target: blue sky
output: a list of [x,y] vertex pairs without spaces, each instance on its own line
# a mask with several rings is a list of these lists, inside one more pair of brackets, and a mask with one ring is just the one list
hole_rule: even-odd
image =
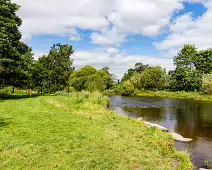
[[12,0],[21,6],[18,14],[23,20],[21,31],[23,35],[22,39],[33,48],[36,58],[44,54],[47,54],[51,46],[56,43],[67,44],[73,45],[75,52],[73,56],[74,60],[74,65],[78,68],[88,65],[96,66],[99,69],[105,66],[109,66],[112,72],[119,77],[137,62],[141,62],[152,65],[160,65],[168,70],[173,69],[172,61],[174,56],[184,44],[188,43],[195,44],[200,49],[212,47],[212,40],[208,39],[212,34],[212,27],[211,23],[212,17],[212,2],[205,0],[111,0],[59,0]]

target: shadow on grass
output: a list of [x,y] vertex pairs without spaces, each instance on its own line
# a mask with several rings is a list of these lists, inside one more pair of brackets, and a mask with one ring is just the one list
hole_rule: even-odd
[[6,118],[0,117],[0,130],[1,130],[9,125],[11,122],[11,120],[10,122],[11,118]]
[[43,95],[40,94],[34,94],[31,96],[30,96],[27,94],[22,94],[18,95],[20,94],[14,94],[16,95],[11,95],[1,96],[0,94],[0,102],[6,100],[20,100],[28,98],[35,98]]

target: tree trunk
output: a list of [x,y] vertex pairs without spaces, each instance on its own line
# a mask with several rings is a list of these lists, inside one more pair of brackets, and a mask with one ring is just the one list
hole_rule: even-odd
[[12,93],[14,94],[15,92],[15,88],[13,87]]

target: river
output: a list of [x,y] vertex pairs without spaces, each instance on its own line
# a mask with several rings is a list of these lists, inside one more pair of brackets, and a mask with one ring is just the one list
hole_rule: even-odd
[[134,118],[138,118],[141,117],[146,120],[150,122],[159,124],[169,129],[169,131],[178,133],[184,137],[194,139],[193,141],[187,144],[179,142],[175,142],[175,146],[178,150],[182,151],[186,151],[190,153],[190,157],[193,164],[198,168],[202,167],[207,160],[211,165],[212,161],[212,103],[205,102],[192,100],[185,100],[165,98],[158,98],[136,97],[132,97],[112,96],[111,99],[110,108],[114,110],[119,114]]

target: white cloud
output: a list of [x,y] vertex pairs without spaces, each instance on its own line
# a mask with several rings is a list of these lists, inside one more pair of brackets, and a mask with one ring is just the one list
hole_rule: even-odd
[[172,50],[181,48],[184,44],[195,44],[197,48],[202,49],[204,49],[212,47],[212,39],[209,37],[212,37],[212,26],[211,22],[212,18],[212,1],[208,1],[205,5],[207,8],[207,10],[205,14],[195,20],[193,20],[191,14],[186,14],[181,16],[174,21],[170,26],[170,28],[171,34],[167,36],[164,40],[160,42],[155,44],[158,50]]
[[98,31],[108,26],[110,24],[105,17],[111,11],[111,7],[108,0],[103,0],[99,1],[93,0],[49,0],[12,0],[17,4],[21,5],[21,9],[18,13],[23,19],[23,25],[21,29],[24,39],[33,37],[32,36],[49,34],[62,35],[68,35],[75,36],[77,35],[76,28],[85,29],[83,30],[89,29]]
[[172,59],[168,58],[156,58],[148,56],[134,55],[126,55],[119,52],[118,54],[117,52],[115,57],[110,57],[110,55],[111,51],[115,51],[115,49],[110,49],[108,53],[102,52],[104,51],[97,52],[96,50],[94,51],[76,51],[72,57],[74,58],[74,66],[79,69],[80,68],[84,67],[86,65],[90,65],[95,67],[98,69],[100,69],[106,66],[109,66],[112,73],[116,75],[120,79],[126,71],[130,68],[134,68],[135,63],[140,62],[144,63],[145,64],[156,65],[160,65],[168,70],[170,70],[174,68]]
[[113,55],[117,55],[119,52],[120,51],[116,48],[111,48],[107,49],[108,54]]
[[37,59],[41,57],[44,55],[48,55],[48,52],[44,51],[33,51],[34,55],[35,56],[33,56],[35,60],[39,60]]
[[116,28],[120,30],[120,32],[129,33],[127,34],[151,35],[156,35],[160,34],[162,30],[169,22],[174,12],[183,8],[183,3],[179,0],[135,0],[131,1],[121,0],[117,0],[116,3],[116,7],[115,11],[111,13],[108,17],[109,21],[114,24]]
[[113,27],[111,30],[107,29],[102,30],[101,33],[97,33],[97,32],[92,33],[91,37],[92,41],[93,44],[108,45],[113,45],[118,46],[125,41],[126,35],[120,33],[117,29]]
[[[203,0],[12,0],[22,7],[18,13],[23,19],[23,25],[21,28],[23,35],[23,39],[29,39],[34,36],[49,34],[60,35],[69,35],[71,40],[80,40],[80,36],[76,29],[89,30],[98,32],[92,34],[92,39],[93,43],[103,45],[115,45],[124,42],[125,38],[125,34],[134,34],[152,36],[159,35],[168,24],[174,12],[183,9],[183,1],[198,2]],[[110,29],[111,25],[115,26],[111,29]]]

